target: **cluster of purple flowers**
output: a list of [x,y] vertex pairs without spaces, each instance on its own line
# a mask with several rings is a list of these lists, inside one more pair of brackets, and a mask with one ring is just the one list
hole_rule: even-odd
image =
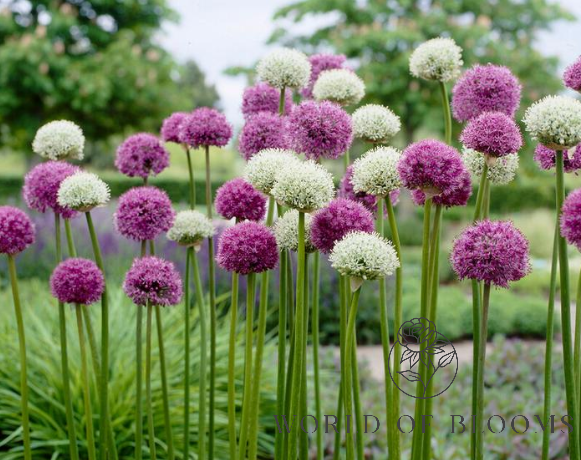
[[146,133],[139,133],[129,137],[118,147],[115,165],[121,173],[130,177],[136,177],[147,178],[152,174],[159,174],[169,166],[169,154],[156,136]]
[[130,297],[135,304],[141,306],[146,306],[148,303],[155,306],[171,306],[179,303],[182,296],[182,282],[180,276],[173,263],[154,256],[149,256],[136,259],[127,273],[123,285],[123,289],[127,296]]
[[0,254],[14,255],[23,251],[35,241],[35,228],[31,220],[24,212],[17,208],[10,206],[0,206]]
[[[535,149],[534,159],[541,169],[545,170],[549,170],[555,167],[556,159],[556,152],[539,143]],[[574,149],[563,152],[564,162],[563,160],[564,171],[568,173],[577,172],[581,167],[581,144]]]
[[275,148],[286,149],[288,146],[287,123],[287,117],[280,117],[278,114],[269,112],[258,112],[248,118],[241,131],[239,138],[239,150],[244,159],[247,161],[255,154],[264,149]]
[[309,99],[313,98],[312,90],[319,76],[323,71],[343,68],[346,61],[346,55],[339,55],[320,53],[322,54],[316,54],[309,57],[309,61],[311,65],[311,72],[309,84],[301,90],[301,94],[304,98]]
[[105,281],[102,272],[93,261],[81,258],[70,258],[59,264],[55,269],[51,277],[50,284],[52,295],[62,303],[88,305],[95,303],[101,298],[105,287]]
[[[245,119],[249,119],[250,117],[263,112],[274,114],[278,114],[280,102],[280,90],[269,85],[263,82],[260,82],[253,86],[246,88],[243,94],[243,100],[241,109]],[[292,94],[289,90],[285,92],[284,114],[287,115],[291,113],[293,105],[292,100]]]
[[258,191],[248,182],[241,178],[236,178],[227,182],[219,188],[216,194],[215,205],[216,211],[226,219],[234,219],[243,220],[260,221],[264,218],[266,211],[266,197]]

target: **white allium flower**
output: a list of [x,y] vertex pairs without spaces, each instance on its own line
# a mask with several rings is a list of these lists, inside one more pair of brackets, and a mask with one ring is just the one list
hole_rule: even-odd
[[367,104],[357,109],[352,116],[353,128],[354,136],[367,142],[376,143],[387,143],[400,131],[401,127],[400,118],[396,115],[387,107],[376,104]]
[[345,106],[359,103],[365,94],[365,85],[362,79],[349,69],[332,69],[323,71],[317,79],[313,88],[313,95],[316,100],[328,100]]
[[401,157],[401,152],[392,147],[378,147],[369,151],[354,162],[351,182],[356,193],[363,192],[373,195],[383,197],[387,196],[389,193],[402,187],[402,184],[398,170],[398,163]]
[[410,58],[410,71],[413,76],[428,80],[435,80],[445,82],[455,79],[460,75],[463,63],[462,56],[462,49],[457,45],[453,39],[440,37],[426,41],[414,50]]
[[294,49],[282,48],[271,52],[259,61],[257,68],[257,73],[260,79],[265,82],[276,88],[291,88],[296,89],[305,87],[309,82],[311,70],[311,65],[306,55],[303,53]]
[[[283,216],[275,221],[274,228],[275,237],[280,250],[288,250],[296,252],[298,249],[298,233],[299,211],[292,209],[285,212]],[[310,214],[305,214],[305,248],[306,252],[313,252],[317,250],[312,243],[310,237],[310,232],[312,217]]]
[[35,153],[45,158],[52,160],[73,159],[82,160],[84,156],[84,148],[85,138],[81,129],[78,125],[70,121],[64,120],[48,122],[38,130],[32,144],[32,148]]
[[336,243],[329,257],[332,267],[336,269],[342,275],[361,280],[376,280],[393,274],[400,264],[396,251],[391,242],[376,233],[369,233],[359,231],[348,234]]
[[[495,184],[502,185],[510,183],[514,178],[519,166],[519,158],[518,153],[514,153],[498,158],[494,158],[494,163],[489,166],[487,176],[490,181]],[[485,162],[485,155],[472,149],[464,148],[462,152],[462,158],[464,163],[471,174],[476,177],[481,177]]]
[[295,163],[300,163],[301,161],[293,150],[275,149],[265,149],[250,158],[246,166],[244,172],[245,179],[252,184],[254,188],[268,195],[271,195],[271,190],[275,183],[277,173],[289,165]]
[[335,193],[333,179],[330,173],[322,166],[312,161],[305,161],[285,165],[276,176],[275,184],[271,191],[274,198],[280,203],[294,209],[305,212],[311,212],[323,207],[333,199]]
[[58,204],[64,207],[79,211],[86,212],[96,207],[106,205],[110,198],[110,191],[108,185],[104,182],[95,174],[86,172],[78,172],[63,180],[60,186],[57,197]]
[[213,236],[215,232],[214,224],[201,212],[194,210],[187,210],[177,213],[174,223],[167,234],[167,239],[174,241],[183,246],[195,246],[205,239]]
[[527,130],[533,138],[550,149],[557,150],[569,149],[581,143],[581,102],[573,98],[562,96],[546,96],[529,107],[526,112],[523,120]]

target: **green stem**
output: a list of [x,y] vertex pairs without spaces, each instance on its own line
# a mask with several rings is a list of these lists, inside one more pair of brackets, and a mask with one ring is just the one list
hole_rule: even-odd
[[452,120],[449,102],[446,85],[444,82],[440,82],[440,87],[442,100],[442,104],[444,111],[445,135],[445,142],[451,146],[452,140]]
[[143,309],[141,306],[137,306],[136,331],[136,410],[135,421],[136,425],[135,432],[135,456],[136,460],[142,460],[143,431],[143,415],[142,404],[143,370],[142,347],[143,335],[142,331],[143,315]]
[[[295,351],[295,337],[296,328],[291,328],[289,332],[290,333],[289,337],[290,337],[289,343],[290,343],[288,359],[288,364],[285,381],[285,392],[284,409],[283,413],[290,419],[289,424],[292,419],[290,413],[291,399],[292,395],[291,390],[292,390],[293,370]],[[290,439],[290,432],[288,433],[284,431],[282,452],[284,456],[288,450]],[[289,304],[290,310],[292,310],[293,304]],[[286,458],[282,456],[277,458]]]
[[[313,361],[314,373],[314,383],[315,407],[316,417],[318,421],[322,421],[322,410],[320,392],[319,348],[319,308],[320,310],[319,298],[320,254],[316,251],[313,256],[313,284],[312,307],[312,322],[311,326],[312,332]],[[317,454],[317,458],[323,458],[324,454],[323,439],[323,430],[318,428],[316,434]]]
[[24,456],[25,460],[32,460],[30,437],[28,400],[27,367],[25,335],[20,296],[18,286],[16,266],[14,256],[7,254],[8,260],[9,272],[16,318],[19,342],[20,366],[21,407],[22,413],[22,420],[24,452]]
[[475,209],[474,218],[473,220],[476,221],[480,220],[482,215],[482,210],[485,193],[486,187],[486,183],[488,180],[488,165],[485,160],[482,172],[479,185]]
[[196,200],[195,191],[195,183],[193,165],[191,156],[191,152],[186,143],[184,147],[186,151],[187,162],[188,166],[189,180],[189,193],[190,209],[195,209]]
[[190,267],[193,251],[193,247],[188,247],[186,253],[186,267],[184,285],[185,285],[184,302],[184,346],[185,350],[184,361],[184,440],[183,457],[189,460],[189,445],[190,407],[190,334],[191,330],[190,323],[190,304],[191,292],[190,285]]
[[93,420],[91,405],[91,399],[89,382],[87,361],[81,307],[77,304],[75,307],[80,349],[82,374],[82,381],[84,396],[85,413],[87,437],[88,460],[94,460],[96,457],[95,444],[93,434]]
[[[571,310],[569,287],[569,269],[567,249],[567,243],[563,237],[559,236],[558,242],[559,250],[561,309],[562,337],[565,372],[565,380],[568,414],[578,414],[577,409],[577,402],[574,375],[575,364],[573,360],[571,324]],[[563,151],[556,151],[556,201],[557,215],[560,216],[565,196],[564,182]],[[569,448],[571,460],[579,460],[579,447],[577,435],[579,428],[575,428],[569,435]]]
[[236,419],[236,405],[235,398],[236,394],[235,381],[236,343],[238,305],[239,285],[239,274],[233,271],[232,276],[232,289],[231,296],[230,319],[229,347],[228,358],[228,425],[230,456],[233,460],[237,458]]
[[64,224],[66,236],[67,245],[69,254],[69,257],[73,258],[77,257],[77,253],[74,242],[72,234],[71,224],[69,219],[64,219]]
[[192,261],[194,282],[196,291],[196,300],[199,308],[200,328],[200,363],[199,402],[198,425],[199,434],[198,445],[198,459],[206,459],[206,389],[207,367],[207,333],[206,314],[203,295],[202,284],[197,255],[193,253]]
[[152,354],[152,324],[153,308],[152,306],[148,301],[147,306],[146,340],[146,402],[148,426],[149,447],[150,453],[150,459],[155,460],[156,458],[155,435],[153,413],[151,384]]
[[[108,351],[109,335],[108,302],[108,294],[105,282],[105,286],[102,296],[101,320],[102,324],[101,329],[101,376],[102,384],[100,390],[100,423],[99,448],[101,460],[107,460],[107,451],[106,447],[107,441],[108,397],[109,371],[109,355]],[[93,222],[90,212],[86,212],[85,214],[90,236],[96,264],[100,268],[105,278],[105,270],[100,247]]]
[[280,91],[279,104],[279,114],[280,116],[284,116],[285,114],[285,93],[286,87],[283,86]]
[[364,433],[363,422],[363,414],[361,400],[360,396],[361,392],[358,369],[357,348],[357,338],[355,332],[353,336],[351,370],[352,376],[354,409],[355,417],[354,424],[356,427],[356,448],[358,460],[365,460],[364,450],[363,431]]
[[339,275],[340,301],[340,311],[339,315],[340,327],[340,367],[341,365],[340,388],[337,404],[337,430],[335,434],[335,438],[333,456],[333,460],[339,460],[342,435],[341,431],[344,407],[344,398],[345,384],[344,380],[345,360],[345,338],[347,323],[347,306],[348,302],[347,293],[347,287],[349,282],[348,278],[342,275]]
[[484,404],[484,366],[486,354],[487,333],[489,305],[491,286],[488,282],[484,284],[482,303],[482,318],[480,335],[479,340],[478,367],[480,371],[478,374],[478,386],[477,407],[476,418],[477,422],[476,427],[476,459],[481,460],[484,458],[484,451],[483,432],[484,422],[483,418]]
[[164,420],[166,436],[166,440],[169,460],[173,460],[175,457],[173,443],[173,437],[171,424],[169,400],[169,396],[167,372],[163,334],[163,327],[160,306],[155,306],[156,323],[157,329],[159,355],[161,375],[162,389],[162,394],[164,413]]
[[[300,404],[299,421],[307,420],[306,417],[308,413],[307,398],[307,361],[306,350],[308,338],[309,308],[309,280],[308,271],[309,261],[308,263],[309,254],[305,252],[305,257],[304,268],[305,272],[304,283],[304,292],[303,290],[304,299],[305,313],[303,322],[303,326],[305,333],[305,340],[304,344],[305,348],[305,353],[303,358],[300,393],[301,397]],[[309,437],[307,431],[309,426],[305,426],[305,430],[301,430],[299,434],[299,458],[308,458],[309,454]]]
[[344,160],[344,166],[345,172],[346,172],[350,164],[350,153],[348,149],[343,156]]

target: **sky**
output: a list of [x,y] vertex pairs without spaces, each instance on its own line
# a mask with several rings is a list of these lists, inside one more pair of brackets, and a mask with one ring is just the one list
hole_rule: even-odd
[[[289,3],[293,0],[169,0],[170,6],[178,12],[181,17],[180,24],[166,24],[160,38],[163,45],[180,60],[194,59],[206,74],[209,82],[215,84],[220,95],[222,106],[228,118],[238,127],[243,121],[239,110],[243,91],[246,83],[244,77],[234,78],[223,74],[227,67],[238,65],[247,66],[255,62],[270,49],[265,43],[275,27],[272,17],[274,12],[280,7]],[[539,48],[544,52],[561,56],[563,62],[571,62],[581,54],[581,46],[578,39],[581,34],[581,0],[560,0],[559,3],[577,15],[580,20],[574,23],[557,23],[551,32],[543,33],[539,40]],[[312,21],[300,27],[311,28],[317,25]]]

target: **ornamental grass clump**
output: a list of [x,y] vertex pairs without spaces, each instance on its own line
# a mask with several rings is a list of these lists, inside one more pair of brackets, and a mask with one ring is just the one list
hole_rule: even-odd
[[[141,177],[146,183],[150,175],[157,175],[169,166],[169,153],[163,146],[158,137],[148,133],[139,133],[128,137],[118,148],[116,154],[115,165],[120,172],[129,177]],[[175,139],[175,128],[171,138]]]
[[334,69],[324,71],[320,74],[315,83],[312,91],[314,98],[319,101],[326,100],[337,103],[342,106],[357,105],[365,95],[365,85],[362,79],[349,69]]
[[82,160],[84,156],[84,150],[85,138],[80,127],[71,121],[62,120],[47,123],[38,130],[32,144],[32,150],[37,154],[46,159],[53,160],[63,160],[67,159],[78,160]]
[[388,143],[401,129],[401,122],[399,117],[392,111],[388,107],[376,104],[367,104],[354,111],[352,117],[353,129],[354,137],[361,139],[366,142],[377,144],[381,144]]

